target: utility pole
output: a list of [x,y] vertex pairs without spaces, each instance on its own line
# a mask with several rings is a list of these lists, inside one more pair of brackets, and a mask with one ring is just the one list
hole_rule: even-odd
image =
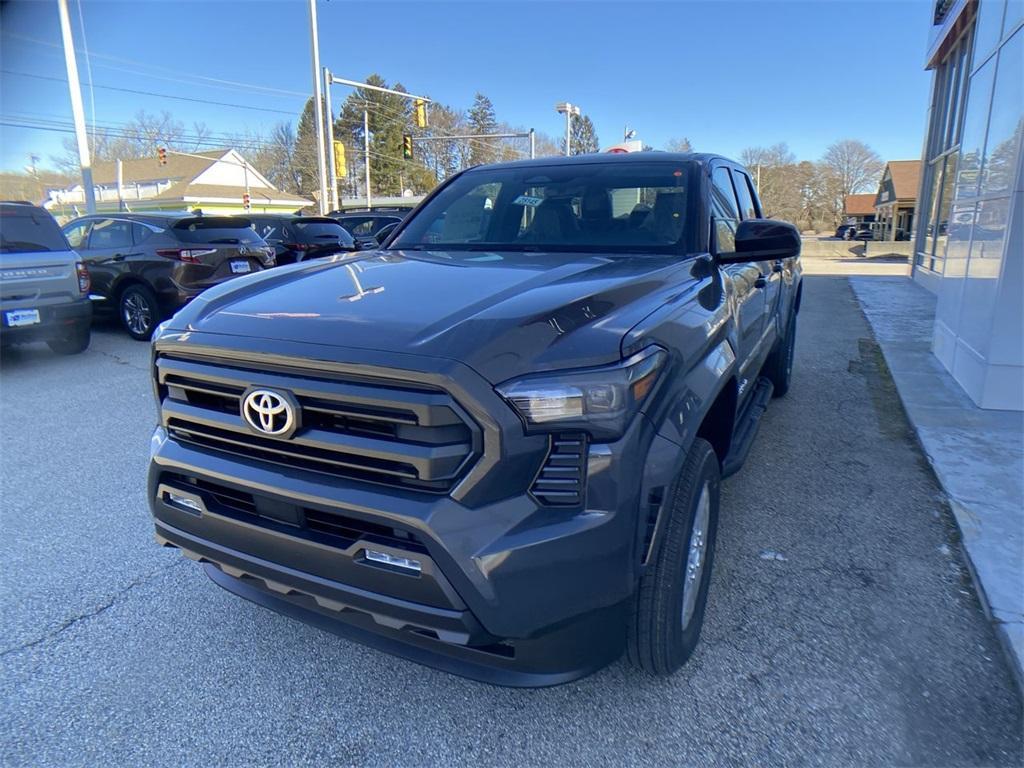
[[332,107],[330,86],[331,82],[331,73],[325,66],[323,73],[325,87],[327,151],[328,176],[330,181],[330,198],[332,210],[338,210],[339,208],[336,160],[334,145],[333,107]]
[[320,78],[321,72],[319,60],[318,35],[318,29],[316,7],[316,0],[309,0],[311,32],[312,60],[315,106],[315,117],[317,129],[317,150],[319,177],[320,198],[318,202],[320,215],[327,214],[327,173],[325,156],[324,131],[323,97]]
[[532,127],[529,131],[530,158],[533,159],[536,157],[536,142],[535,131]]
[[369,210],[371,206],[370,171],[370,152],[369,148],[370,144],[368,118],[368,110],[364,110],[363,123],[364,145],[365,188],[366,196],[366,206]]
[[59,13],[72,110],[79,155],[80,165],[87,213],[92,214],[96,212],[95,190],[93,184],[90,154],[85,124],[83,104],[67,4],[67,0],[58,0]]
[[567,102],[563,102],[555,105],[557,112],[566,116],[565,156],[571,155],[571,124],[572,116],[580,116],[580,107]]

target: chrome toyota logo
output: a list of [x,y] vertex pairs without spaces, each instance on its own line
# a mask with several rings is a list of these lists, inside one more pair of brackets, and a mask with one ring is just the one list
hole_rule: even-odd
[[290,394],[268,389],[252,389],[242,399],[241,413],[243,420],[257,433],[278,437],[291,437],[298,425],[298,407]]

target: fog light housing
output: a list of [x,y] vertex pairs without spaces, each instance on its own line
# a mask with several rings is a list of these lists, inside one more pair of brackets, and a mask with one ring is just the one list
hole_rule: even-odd
[[414,559],[392,555],[388,553],[381,551],[369,549],[364,549],[364,555],[365,559],[370,562],[388,566],[412,573],[420,573],[422,570],[421,562]]

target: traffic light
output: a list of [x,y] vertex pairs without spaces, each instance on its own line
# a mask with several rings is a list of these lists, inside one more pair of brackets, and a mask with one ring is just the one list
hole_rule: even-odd
[[250,196],[248,192],[244,192],[242,198],[244,210],[250,210],[251,205]]
[[159,165],[163,166],[167,166],[167,149],[164,147],[159,147],[157,152]]
[[409,134],[403,134],[403,158],[407,160],[413,159],[413,137]]
[[335,174],[336,178],[345,178],[347,175],[347,167],[344,142],[339,141],[333,141],[334,152]]
[[415,119],[415,126],[422,129],[427,127],[427,121],[426,102],[422,99],[416,99],[414,103]]

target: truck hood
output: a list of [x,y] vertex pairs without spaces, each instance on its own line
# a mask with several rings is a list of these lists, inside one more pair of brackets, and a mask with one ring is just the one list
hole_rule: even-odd
[[691,262],[657,256],[628,258],[595,254],[466,252],[377,251],[277,268],[229,282],[202,293],[167,324],[171,329],[252,337],[279,340],[425,355],[460,360],[494,383],[529,372],[603,364],[621,358],[624,335],[658,305],[644,299],[690,279]]

